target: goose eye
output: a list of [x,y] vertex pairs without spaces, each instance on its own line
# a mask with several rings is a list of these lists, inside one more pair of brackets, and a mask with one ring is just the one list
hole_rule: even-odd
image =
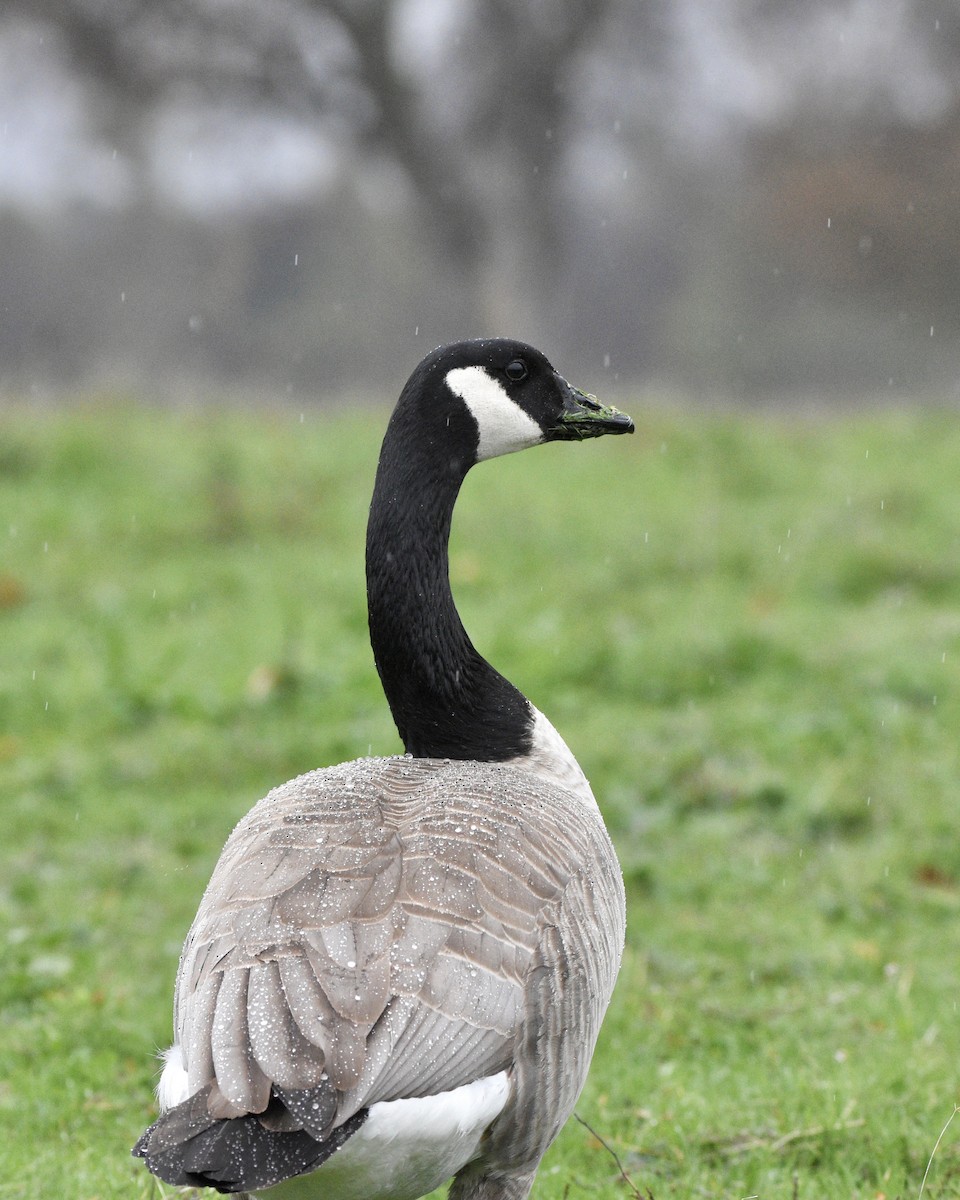
[[528,369],[524,361],[519,359],[514,359],[504,369],[507,378],[514,382],[519,382],[526,378],[528,374]]

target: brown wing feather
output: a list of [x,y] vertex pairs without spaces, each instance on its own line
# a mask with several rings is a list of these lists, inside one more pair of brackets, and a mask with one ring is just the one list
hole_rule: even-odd
[[[264,1111],[272,1084],[292,1092],[328,1085],[338,1096],[334,1126],[376,1100],[431,1094],[515,1065],[531,990],[530,971],[566,970],[562,952],[541,946],[545,931],[560,921],[563,896],[596,838],[583,836],[582,823],[603,829],[581,800],[514,767],[421,760],[367,759],[303,776],[271,793],[240,823],[225,847],[184,948],[177,994],[177,1024],[192,1091],[215,1081],[211,1094],[249,1112]],[[590,945],[577,945],[573,955],[591,956]]]
[[[514,1085],[509,1102],[488,1133],[485,1155],[500,1168],[508,1164],[516,1171],[534,1172],[541,1157],[572,1111],[585,1081],[603,1016],[620,966],[625,934],[625,905],[622,874],[604,829],[586,832],[585,858],[590,870],[581,868],[568,882],[561,901],[543,927],[533,962],[528,972],[514,1067]],[[467,1178],[450,1189],[451,1200],[470,1194]]]

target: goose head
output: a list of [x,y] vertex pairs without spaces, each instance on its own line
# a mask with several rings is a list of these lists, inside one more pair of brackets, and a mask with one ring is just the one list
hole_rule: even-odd
[[500,338],[464,341],[439,348],[422,361],[408,381],[395,412],[395,420],[415,425],[420,444],[445,450],[454,473],[464,473],[475,463],[550,441],[581,440],[606,434],[633,433],[632,419],[610,406],[601,405],[594,397],[575,388],[558,373],[543,353],[521,341]]

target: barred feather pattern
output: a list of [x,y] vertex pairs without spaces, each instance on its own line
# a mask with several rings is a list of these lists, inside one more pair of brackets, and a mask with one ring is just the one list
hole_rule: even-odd
[[532,1180],[539,1159],[570,1113],[579,1094],[618,969],[624,938],[624,898],[620,869],[596,805],[518,766],[402,758],[359,760],[304,775],[272,791],[240,822],[225,846],[184,947],[177,984],[175,1022],[193,1104],[215,1121],[258,1113],[265,1129],[304,1130],[319,1144],[346,1130],[375,1102],[437,1094],[507,1069],[511,1077],[510,1097],[451,1196],[482,1196],[484,1169]]

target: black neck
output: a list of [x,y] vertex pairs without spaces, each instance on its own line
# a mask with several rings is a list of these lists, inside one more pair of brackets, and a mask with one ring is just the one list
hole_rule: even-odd
[[460,620],[449,586],[448,545],[454,503],[473,457],[451,448],[449,434],[432,440],[428,432],[408,424],[399,410],[390,422],[381,453],[367,531],[367,577],[369,625],[374,657],[390,708],[407,752],[419,757],[503,761],[530,751],[531,708],[525,698],[475,650]]

